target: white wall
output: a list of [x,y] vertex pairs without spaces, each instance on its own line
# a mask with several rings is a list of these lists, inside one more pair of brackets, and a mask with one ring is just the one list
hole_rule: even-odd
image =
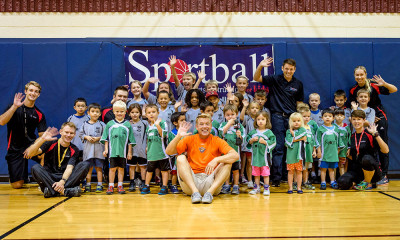
[[0,38],[77,38],[96,37],[119,38],[187,38],[253,37],[308,38],[400,38],[400,14],[364,14],[332,13],[0,13]]

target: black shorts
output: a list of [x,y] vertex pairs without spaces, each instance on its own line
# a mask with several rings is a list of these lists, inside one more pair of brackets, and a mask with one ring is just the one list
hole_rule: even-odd
[[139,166],[143,166],[147,165],[147,159],[139,157],[133,156],[131,160],[127,160],[127,164],[131,166],[134,166],[138,164]]
[[171,170],[170,162],[169,159],[161,159],[163,160],[152,161],[148,161],[147,166],[147,172],[154,172],[156,168],[160,168],[161,171],[166,171]]
[[[5,157],[7,161],[9,175],[10,181],[11,183],[27,179],[28,177],[28,159],[25,159],[23,154],[25,150],[20,150],[22,151],[8,151]],[[35,162],[40,163],[40,159],[36,156],[31,159],[35,161]]]
[[113,157],[109,159],[110,164],[110,168],[120,167],[121,168],[125,168],[126,166],[126,158],[118,157]]
[[241,169],[240,162],[241,161],[236,161],[238,162],[234,162],[232,165],[231,171],[232,169],[232,171],[236,170],[240,170]]

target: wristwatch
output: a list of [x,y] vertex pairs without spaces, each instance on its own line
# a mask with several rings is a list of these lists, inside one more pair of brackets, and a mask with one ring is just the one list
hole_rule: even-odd
[[67,179],[62,178],[61,180],[65,181],[63,182],[66,183]]
[[377,137],[380,136],[379,132],[375,132],[373,135],[373,137]]

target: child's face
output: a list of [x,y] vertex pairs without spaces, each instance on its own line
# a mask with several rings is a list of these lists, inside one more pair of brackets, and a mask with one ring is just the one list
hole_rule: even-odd
[[161,93],[160,95],[159,93],[158,102],[163,109],[167,107],[170,100],[169,95],[166,93]]
[[84,115],[84,114],[87,109],[87,107],[85,103],[83,102],[77,102],[74,107],[74,108],[76,111],[78,115]]
[[236,119],[237,117],[237,113],[231,110],[229,110],[225,112],[224,115],[224,116],[226,119],[228,121],[232,119]]
[[218,90],[218,85],[214,84],[209,84],[208,86],[207,84],[206,91],[207,92],[213,91],[217,92]]
[[301,119],[299,118],[294,118],[292,121],[292,128],[295,129],[299,129],[301,126]]
[[334,118],[335,118],[336,123],[340,123],[340,124],[344,121],[345,117],[345,115],[341,114],[336,114]]
[[240,79],[237,79],[236,86],[238,90],[238,92],[242,92],[241,93],[245,92],[248,86],[248,82],[247,79],[242,78],[238,78]]
[[196,92],[192,92],[192,93],[191,97],[190,102],[192,106],[193,107],[197,107],[199,103],[199,98],[197,93]]
[[219,99],[217,96],[210,96],[207,100],[212,103],[215,109],[219,108],[218,107]]
[[129,114],[129,116],[130,116],[132,120],[138,120],[140,118],[140,114],[139,109],[135,108],[133,108]]
[[100,109],[96,108],[91,108],[88,113],[88,114],[90,117],[92,121],[97,121],[101,114],[101,113]]
[[234,106],[239,107],[240,104],[239,99],[238,97],[234,96],[233,97],[233,101],[231,101],[231,104],[236,105]]
[[160,92],[161,91],[167,91],[169,94],[170,90],[168,83],[164,82],[160,84],[158,88]]
[[192,89],[193,86],[195,81],[192,77],[188,75],[184,75],[182,78],[182,83],[184,87],[184,89],[188,91],[188,90]]
[[203,113],[204,113],[208,114],[212,117],[214,113],[214,107],[212,106],[207,106],[204,111]]
[[325,125],[331,125],[332,121],[333,123],[334,118],[333,114],[329,113],[325,113],[322,117],[323,120]]
[[264,129],[266,128],[266,124],[267,120],[264,116],[260,114],[256,119],[257,125],[259,129]]
[[310,120],[311,113],[309,110],[308,112],[304,112],[302,113],[304,124],[307,124]]
[[179,115],[178,122],[173,122],[173,124],[178,130],[180,125],[186,121],[186,119],[185,115],[181,115],[180,117]]
[[126,110],[125,108],[117,107],[113,107],[113,112],[115,116],[115,119],[119,121],[121,121],[125,118]]
[[158,109],[154,107],[153,107],[148,108],[147,106],[146,111],[146,116],[150,122],[154,122],[158,117],[159,113],[158,114]]
[[318,107],[320,104],[320,98],[316,96],[313,96],[309,98],[309,103],[312,109],[318,109]]
[[267,100],[268,99],[264,96],[260,97],[261,96],[255,96],[255,101],[261,105],[259,106],[264,106]]
[[339,97],[335,97],[334,100],[335,103],[338,108],[342,108],[347,100],[348,99],[344,96],[337,96]]
[[142,87],[138,84],[136,83],[132,83],[131,86],[131,91],[134,96],[140,96],[142,91]]
[[255,116],[260,110],[259,106],[255,104],[252,104],[250,107],[250,114],[253,116]]
[[362,129],[364,126],[365,119],[357,117],[351,117],[351,122],[354,128],[354,129],[358,130],[356,129]]
[[362,105],[366,106],[368,103],[370,99],[369,98],[368,94],[366,93],[360,93],[357,98],[357,102],[361,105]]

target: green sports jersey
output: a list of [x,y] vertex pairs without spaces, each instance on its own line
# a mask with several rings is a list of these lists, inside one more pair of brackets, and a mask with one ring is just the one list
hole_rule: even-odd
[[[230,127],[226,133],[227,134],[223,134],[223,129],[225,125],[226,127],[227,122],[222,122],[218,130],[219,132],[219,136],[225,140],[228,144],[231,147],[236,151],[239,153],[240,148],[239,147],[241,146],[236,145],[236,131],[233,126]],[[245,131],[243,125],[239,123],[239,129],[241,133],[242,139],[245,139]],[[241,159],[237,160],[240,161],[240,160]]]
[[287,146],[286,163],[289,164],[298,163],[300,159],[301,160],[304,160],[304,147],[305,143],[302,141],[293,142],[296,140],[303,138],[305,136],[307,136],[307,132],[305,128],[304,127],[300,127],[299,129],[294,130],[294,135],[293,137],[289,129],[286,131],[285,144],[286,148]]
[[129,121],[124,120],[121,122],[117,122],[116,120],[112,120],[107,123],[100,141],[103,145],[107,140],[109,148],[109,157],[119,157],[126,158],[127,152],[127,147],[128,143],[132,145],[136,145],[135,136],[134,138],[133,130]]
[[[213,119],[212,124],[211,134],[215,136],[219,136],[219,132],[218,130],[220,125],[218,121],[214,120]],[[193,134],[197,134],[198,132],[198,131],[196,128]]]
[[318,129],[319,128],[317,124],[314,120],[310,120],[307,124],[308,125],[311,127],[312,133],[314,136],[315,138],[316,134],[316,133]]
[[337,126],[339,134],[344,146],[340,151],[339,153],[339,157],[343,157],[343,158],[347,157],[347,151],[350,144],[351,133],[351,129],[350,128],[347,124],[343,124],[343,126],[341,127],[336,124],[333,125]]
[[316,140],[316,146],[321,147],[321,151],[322,153],[320,161],[331,162],[337,162],[339,161],[338,157],[338,149],[344,147],[342,140],[339,136],[338,129],[336,126],[332,125],[334,129],[328,129],[325,125],[321,125],[318,129],[317,131]]
[[272,151],[276,145],[276,138],[272,131],[268,129],[262,131],[254,129],[246,136],[246,142],[249,142],[252,138],[256,137],[263,138],[267,143],[267,145],[260,143],[259,140],[247,145],[248,148],[251,149],[252,155],[252,166],[261,167],[266,166],[271,167]]
[[146,128],[147,142],[147,160],[150,161],[156,161],[168,158],[168,156],[165,152],[167,136],[168,129],[167,125],[165,121],[161,121],[160,124],[159,124],[162,130],[162,136],[160,136],[160,135],[157,128],[155,124],[151,125]]
[[305,143],[305,158],[306,158],[305,162],[313,162],[313,158],[312,155],[315,145],[315,135],[313,134],[313,130],[311,126],[307,125],[305,125],[305,127],[307,134],[307,140]]

